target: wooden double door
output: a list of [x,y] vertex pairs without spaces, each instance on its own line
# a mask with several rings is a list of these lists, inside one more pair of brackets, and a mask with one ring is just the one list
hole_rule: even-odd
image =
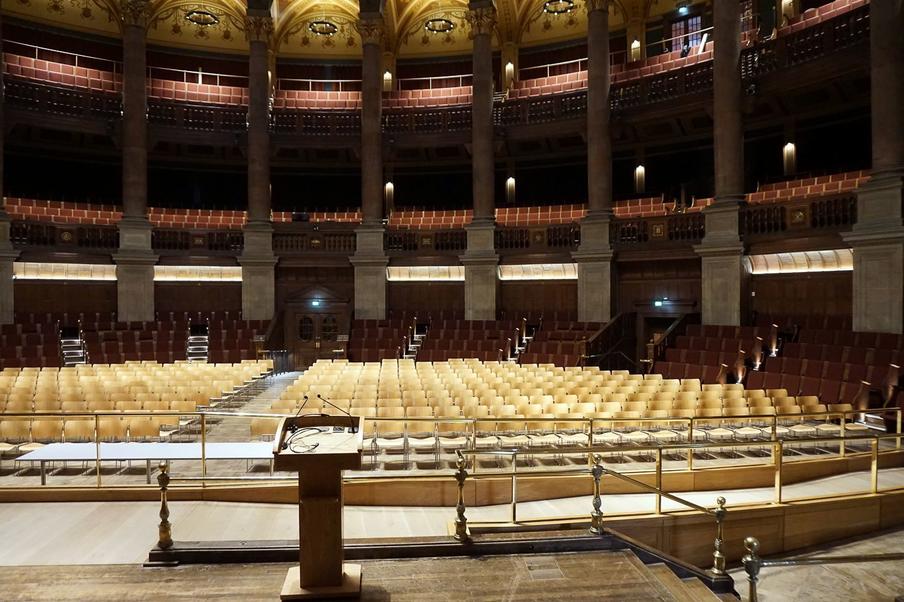
[[345,301],[318,296],[292,303],[285,309],[285,339],[293,358],[295,369],[300,370],[309,367],[319,359],[337,359],[346,357],[346,352],[350,321],[349,304]]

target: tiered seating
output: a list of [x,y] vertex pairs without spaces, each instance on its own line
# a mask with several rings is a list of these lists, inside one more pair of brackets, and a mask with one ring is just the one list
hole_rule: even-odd
[[33,367],[57,367],[61,365],[59,328],[58,321],[47,315],[43,321],[24,320],[19,322],[18,315],[16,323],[3,325],[0,329],[0,337],[2,344],[0,348],[0,368],[28,366]]
[[453,358],[475,358],[488,361],[509,359],[520,336],[521,321],[511,320],[498,321],[466,320],[436,320],[431,322],[427,335],[422,341],[417,356],[418,361],[443,361]]
[[584,358],[587,354],[587,342],[604,326],[600,323],[580,322],[545,322],[536,332],[524,351],[519,356],[519,363],[548,363],[563,367],[582,365]]
[[[415,362],[411,360],[384,360],[379,363],[360,363],[319,361],[287,388],[270,409],[277,414],[295,413],[307,397],[306,407],[339,416],[345,412],[366,418],[366,441],[375,455],[390,459],[392,454],[429,454],[439,460],[449,451],[464,448],[560,447],[573,449],[591,442],[598,444],[652,443],[684,440],[769,439],[774,426],[777,436],[787,438],[838,434],[841,426],[829,418],[848,417],[848,430],[863,430],[863,425],[852,421],[853,407],[843,404],[827,407],[814,398],[790,396],[785,390],[746,390],[740,385],[702,385],[695,379],[663,379],[659,374],[633,375],[623,371],[602,371],[596,368],[560,368],[549,365],[520,365],[504,362],[453,359],[447,362]],[[277,419],[261,419],[251,427],[254,436],[272,436]]]
[[212,362],[228,362],[235,363],[256,358],[255,337],[261,337],[265,335],[269,327],[269,320],[246,320],[218,318],[208,320],[208,359]]
[[274,108],[281,109],[343,109],[350,110],[359,109],[361,105],[361,91],[336,91],[296,90],[278,89],[274,98]]
[[367,320],[357,319],[352,322],[349,338],[348,349],[348,358],[353,361],[379,361],[383,359],[399,358],[413,335],[412,323],[410,319]]
[[[122,218],[122,213],[119,207],[108,205],[40,200],[9,197],[6,201],[6,209],[12,219],[69,224],[116,225]],[[155,227],[177,229],[238,229],[243,227],[247,219],[246,211],[149,207],[148,212],[149,220]],[[340,222],[357,223],[361,221],[360,212],[310,212],[307,220],[312,223],[325,222]],[[291,222],[294,218],[292,212],[273,212],[273,222]]]
[[777,203],[795,200],[814,198],[845,192],[852,192],[864,184],[869,180],[869,173],[867,169],[858,171],[848,172],[795,180],[790,180],[758,186],[757,191],[747,195],[747,201],[751,204]]
[[383,102],[385,108],[411,108],[462,105],[471,105],[472,86],[459,86],[457,87],[449,87],[414,89],[405,89],[394,91]]
[[[247,86],[234,85],[234,86],[198,83],[153,77],[148,80],[148,95],[152,97],[192,103],[206,103],[247,106],[249,101],[249,94]],[[242,77],[225,76],[230,79],[234,79],[238,83],[247,79]],[[177,72],[181,77],[183,72]]]
[[189,327],[189,322],[152,321],[148,322],[110,322],[81,323],[81,331],[90,363],[118,364],[127,361],[155,361],[166,363],[186,359],[186,344]]
[[744,327],[688,325],[687,334],[677,337],[674,347],[667,349],[663,362],[657,362],[654,370],[670,378],[700,378],[703,382],[716,383],[722,366],[734,367],[739,361],[743,364],[750,362],[751,367],[759,367],[764,354],[764,346],[768,347],[772,327]]
[[11,76],[41,81],[60,85],[83,88],[99,92],[120,92],[122,87],[122,74],[105,69],[94,69],[19,55],[9,52],[3,52],[4,72]]
[[[0,442],[5,452],[26,452],[45,443],[94,440],[95,434],[95,418],[84,414],[96,412],[190,412],[266,373],[273,367],[268,360],[229,364],[158,364],[153,361],[110,366],[84,365],[68,368],[38,368],[4,369],[0,374]],[[109,441],[156,439],[164,432],[171,432],[179,427],[179,416],[114,416],[102,416],[97,422],[99,439]],[[43,413],[81,414],[70,418],[58,416],[6,417],[6,413]]]

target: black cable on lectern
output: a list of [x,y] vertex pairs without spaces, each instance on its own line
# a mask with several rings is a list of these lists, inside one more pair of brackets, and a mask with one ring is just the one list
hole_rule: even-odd
[[346,410],[340,407],[328,400],[323,397],[318,393],[317,398],[340,411],[344,414],[349,417],[350,421],[349,428],[351,433],[357,433],[358,431],[357,423],[352,415]]

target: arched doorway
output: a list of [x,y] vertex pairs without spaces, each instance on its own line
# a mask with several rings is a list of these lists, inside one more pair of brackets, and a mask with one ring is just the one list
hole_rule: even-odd
[[312,288],[296,295],[286,301],[284,313],[285,335],[286,346],[290,353],[296,369],[303,369],[310,366],[319,359],[334,359],[346,357],[346,352],[350,322],[350,300],[337,298],[332,292],[323,288]]

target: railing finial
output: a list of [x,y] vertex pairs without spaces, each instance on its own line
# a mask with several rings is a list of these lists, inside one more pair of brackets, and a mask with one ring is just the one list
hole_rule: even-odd
[[594,454],[592,458],[593,465],[590,471],[594,482],[593,487],[593,510],[591,513],[591,523],[590,532],[596,534],[602,534],[603,529],[602,525],[603,514],[601,508],[601,498],[600,483],[604,470],[602,464],[602,457],[598,454]]
[[725,575],[726,558],[723,551],[724,539],[723,525],[725,516],[727,512],[725,507],[726,501],[725,497],[719,496],[716,500],[717,507],[714,512],[716,520],[717,530],[714,546],[712,573],[718,575]]
[[460,450],[456,450],[457,455],[455,479],[458,485],[458,498],[456,508],[457,515],[455,522],[455,538],[465,544],[470,541],[470,535],[467,528],[467,519],[465,515],[465,506],[463,493],[465,482],[468,476],[466,468],[466,460]]
[[161,521],[158,526],[159,536],[157,546],[159,549],[164,550],[171,548],[173,544],[172,536],[171,525],[168,519],[170,514],[168,506],[167,495],[167,491],[171,478],[168,473],[169,465],[162,460],[159,465],[160,473],[157,478],[161,494],[161,505],[159,514]]
[[755,537],[749,536],[744,539],[744,545],[747,553],[742,559],[742,564],[748,577],[749,591],[748,602],[758,602],[757,588],[758,576],[762,565],[762,561],[758,554],[760,543]]

